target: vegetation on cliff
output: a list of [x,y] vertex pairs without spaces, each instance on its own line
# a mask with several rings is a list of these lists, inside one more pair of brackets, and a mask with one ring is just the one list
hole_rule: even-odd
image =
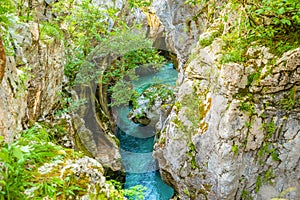
[[3,138],[0,136],[0,161],[2,165],[0,169],[0,199],[42,199],[46,198],[55,199],[67,199],[85,196],[90,199],[124,199],[124,195],[130,198],[133,196],[139,196],[143,194],[143,188],[138,186],[124,191],[116,181],[106,181],[103,175],[104,171],[100,163],[93,159],[86,157],[82,152],[76,152],[72,149],[65,148],[57,144],[53,143],[58,134],[66,134],[66,130],[62,127],[58,125],[54,126],[44,123],[37,124],[23,132],[19,139],[10,144],[3,142]]
[[[184,183],[175,181],[181,197],[191,198],[189,190],[197,190],[206,184],[208,179],[216,189],[222,184],[221,190],[207,190],[206,198],[213,198],[216,191],[216,198],[230,199],[234,197],[238,199],[255,199],[266,192],[266,187],[270,187],[275,191],[269,197],[288,198],[287,192],[292,196],[292,190],[297,191],[299,180],[292,181],[300,174],[296,168],[286,168],[290,163],[283,154],[286,145],[296,142],[291,148],[298,150],[297,146],[299,125],[299,81],[300,11],[300,2],[295,0],[257,1],[243,1],[227,0],[222,5],[221,1],[199,0],[187,0],[185,3],[200,10],[194,17],[208,21],[206,29],[200,36],[199,46],[194,50],[185,66],[185,73],[187,77],[180,87],[182,91],[192,85],[199,85],[200,90],[208,92],[211,102],[194,101],[189,103],[188,99],[179,98],[175,105],[174,112],[175,116],[167,128],[171,128],[175,125],[177,129],[168,132],[164,135],[173,134],[162,141],[170,141],[156,152],[165,151],[165,160],[159,164],[165,165],[164,170],[169,171],[171,175],[175,177],[179,174],[180,178],[185,179]],[[199,165],[205,173],[205,181],[195,187],[193,180],[197,179],[201,183],[201,174],[194,170],[187,171],[192,174],[182,178],[182,169],[176,169],[173,164],[177,160],[169,157],[171,151],[180,151],[183,147],[176,148],[174,139],[179,131],[178,137],[192,133],[197,134],[192,137],[195,148],[190,147],[190,151],[186,151],[186,161],[194,168]],[[210,108],[208,117],[204,117],[204,121],[207,125],[204,130],[200,127],[195,131],[185,131],[183,122],[193,122],[193,118],[189,118],[191,111],[194,118],[202,112],[206,107]],[[289,137],[285,132],[292,128],[293,139],[285,143],[283,139]],[[300,160],[291,151],[284,152],[287,157],[292,156],[292,160]],[[185,185],[189,185],[187,191],[180,191]],[[219,148],[216,160],[213,152]],[[227,171],[218,177],[218,171]],[[223,166],[215,165],[217,159]],[[247,167],[256,169],[249,173]],[[181,139],[180,142],[187,142],[189,139]],[[206,142],[212,147],[209,151]],[[201,118],[194,121],[198,123],[201,122]],[[213,177],[207,178],[212,171]],[[187,159],[194,156],[198,159]],[[211,7],[215,8],[211,14]],[[196,194],[193,198],[200,198]],[[240,175],[234,175],[238,171]],[[285,172],[279,171],[284,168]],[[179,166],[184,162],[179,162]],[[277,184],[281,181],[282,185]]]
[[[140,25],[128,26],[122,12],[114,7],[108,7],[104,9],[99,5],[93,4],[88,0],[79,1],[65,0],[56,1],[51,3],[30,1],[5,0],[0,3],[0,30],[7,56],[15,56],[15,42],[10,33],[11,27],[21,25],[28,27],[33,24],[36,29],[30,30],[39,43],[48,45],[58,42],[64,43],[66,60],[65,73],[69,80],[68,86],[73,86],[76,76],[85,62],[89,59],[89,55],[100,45],[108,47],[107,52],[113,54],[115,50],[128,53],[114,62],[107,71],[105,84],[113,83],[122,78],[127,70],[146,63],[160,63],[164,61],[158,51],[146,47],[151,47],[150,42],[138,34],[127,36],[130,31],[140,32]],[[55,128],[42,124],[36,124],[23,133],[11,143],[7,143],[0,139],[0,199],[28,199],[32,198],[39,199],[45,198],[64,199],[88,195],[92,198],[101,199],[124,199],[125,196],[129,198],[133,196],[142,198],[143,188],[137,187],[130,190],[123,190],[119,183],[103,181],[103,170],[100,164],[90,167],[99,173],[94,175],[101,179],[93,183],[93,177],[85,177],[86,173],[77,174],[73,171],[65,168],[68,164],[72,165],[79,161],[95,162],[85,157],[82,153],[62,147],[52,133],[64,135],[65,127]],[[66,98],[56,107],[61,109],[55,111],[55,117],[62,116],[71,111],[72,107],[78,107],[78,102],[73,102],[68,94],[61,94]],[[130,38],[135,37],[139,39],[140,46],[145,44],[146,49],[129,52],[131,47],[122,43]],[[31,79],[31,69],[29,65],[19,78],[24,83]],[[54,166],[46,173],[41,173],[39,169],[49,167]],[[26,84],[23,84],[22,92],[26,92]],[[94,73],[95,77],[100,74]],[[116,42],[112,42],[115,38]]]
[[[273,1],[269,0],[261,1],[254,0],[241,2],[234,0],[229,0],[223,10],[222,14],[225,14],[221,17],[222,25],[220,22],[219,27],[215,27],[214,33],[208,38],[200,40],[200,45],[205,46],[210,45],[213,40],[217,37],[220,37],[224,43],[222,55],[220,63],[237,62],[244,62],[249,59],[246,54],[249,47],[265,46],[270,48],[271,52],[280,57],[286,51],[297,48],[300,44],[300,3],[296,0],[281,0]],[[195,1],[191,0],[186,2],[187,3],[195,5],[200,4],[206,4],[202,9],[207,9],[209,5],[216,5],[211,1]],[[221,6],[215,9],[218,10],[223,8]],[[207,17],[210,17],[209,12],[207,12]],[[225,23],[227,27],[223,27]]]

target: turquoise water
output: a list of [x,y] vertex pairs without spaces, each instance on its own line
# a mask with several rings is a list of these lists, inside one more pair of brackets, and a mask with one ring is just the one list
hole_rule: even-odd
[[[154,142],[155,130],[153,127],[147,126],[143,126],[134,123],[126,117],[130,111],[130,106],[126,107],[121,107],[117,108],[118,114],[117,122],[118,126],[116,134],[120,141],[121,153],[122,158],[126,172],[126,177],[125,188],[129,188],[137,185],[141,185],[147,188],[147,189],[144,195],[146,200],[169,200],[173,194],[173,189],[164,183],[161,178],[156,160],[153,159],[152,154]],[[141,93],[142,92],[153,84],[164,84],[175,85],[178,74],[170,63],[162,67],[158,72],[144,76],[133,82],[133,86],[135,90]]]

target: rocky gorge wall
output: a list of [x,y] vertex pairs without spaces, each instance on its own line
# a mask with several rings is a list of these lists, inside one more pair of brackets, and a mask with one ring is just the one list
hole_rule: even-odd
[[31,125],[41,117],[45,116],[52,110],[54,106],[60,99],[60,93],[62,88],[64,57],[64,46],[61,41],[49,42],[43,41],[40,37],[39,23],[32,22],[30,23],[17,23],[10,27],[8,31],[12,41],[10,48],[14,50],[13,55],[7,55],[5,70],[2,82],[0,86],[0,96],[1,94],[0,109],[1,113],[0,118],[0,131],[7,141],[12,141],[13,137],[27,126]]
[[[0,138],[1,164],[0,175],[2,182],[1,191],[1,198],[17,198],[9,195],[9,191],[3,189],[5,184],[13,181],[20,180],[18,184],[23,186],[15,192],[23,198],[35,199],[39,192],[39,185],[44,186],[48,184],[55,187],[49,195],[49,190],[40,192],[47,198],[75,198],[88,199],[92,198],[109,199],[125,199],[124,195],[120,188],[116,188],[111,182],[106,181],[107,170],[122,171],[119,149],[117,142],[107,129],[104,121],[100,122],[95,113],[96,108],[94,98],[88,99],[90,104],[85,108],[92,109],[91,115],[85,115],[79,116],[70,111],[59,116],[54,114],[65,102],[62,98],[63,89],[69,90],[66,86],[68,81],[64,74],[66,59],[64,41],[58,33],[66,29],[57,31],[56,27],[50,27],[50,31],[41,24],[51,21],[53,16],[48,5],[54,1],[28,1],[24,0],[22,9],[29,10],[29,15],[37,15],[27,20],[20,20],[15,16],[11,19],[12,23],[4,27],[0,24],[1,31],[5,31],[0,37]],[[76,142],[76,148],[87,150],[85,157],[83,153],[76,152],[72,149],[66,149],[56,144],[63,142],[52,138],[64,134],[68,144],[63,146],[74,148],[74,138],[69,138],[75,135],[78,139],[78,135],[83,136]],[[24,143],[21,136],[25,129],[30,137],[35,138],[35,134],[39,134],[41,141],[30,140],[26,150],[19,150]],[[53,151],[57,159],[43,157],[39,161],[27,159],[32,154],[51,154],[54,147],[61,150]],[[19,167],[16,173],[11,165],[5,162],[10,159],[15,163],[16,148],[19,155],[24,153],[27,157],[20,156],[17,158]],[[96,1],[100,4],[108,3],[120,9],[120,1]],[[83,94],[85,92],[90,92],[88,87],[83,86],[82,97],[94,97],[95,94]],[[25,166],[28,177],[24,179],[22,162],[33,163]],[[44,151],[34,152],[33,145],[45,147]],[[73,188],[72,192],[59,191],[65,183],[67,189]],[[96,129],[88,129],[91,122]],[[51,134],[51,141],[44,140]],[[3,152],[9,154],[8,159]],[[21,145],[17,143],[20,137]],[[67,91],[74,94],[76,91]],[[35,168],[43,162],[43,165]],[[4,142],[10,143],[7,146]]]
[[[65,49],[62,30],[59,31],[52,27],[49,31],[46,26],[44,21],[51,22],[55,16],[51,11],[51,6],[48,6],[54,1],[30,1],[25,4],[19,12],[24,12],[31,8],[28,14],[33,18],[27,22],[19,20],[15,15],[11,23],[5,28],[2,29],[6,31],[2,38],[6,47],[6,56],[2,45],[0,48],[0,80],[2,80],[0,87],[0,135],[3,136],[6,142],[11,142],[20,135],[21,132],[31,126],[37,121],[43,122],[48,115],[53,115],[55,110],[60,107],[62,100],[62,92],[64,85],[68,81],[64,74],[64,69],[66,62]],[[106,122],[100,123],[95,114],[91,119],[76,115],[73,116],[67,115],[65,117],[68,123],[69,137],[78,136],[71,140],[77,140],[76,145],[76,149],[87,150],[87,154],[96,158],[106,167],[116,170],[122,169],[119,150],[116,141],[112,139],[112,135],[105,135],[102,137],[94,139],[93,134],[99,135],[104,134],[101,125]],[[99,124],[96,130],[89,130],[86,126],[86,121],[92,121],[89,123]],[[121,9],[123,5],[120,0],[114,3],[105,1],[111,6]],[[93,3],[104,5],[102,1]],[[93,109],[95,109],[94,101],[92,103]]]
[[[277,57],[271,53],[268,48],[262,46],[248,49],[246,56],[250,58],[246,63],[242,64],[233,63],[219,64],[222,40],[217,38],[207,47],[201,47],[198,43],[198,36],[203,37],[210,34],[211,29],[205,29],[206,23],[210,23],[208,19],[199,17],[199,25],[196,30],[197,36],[188,31],[188,26],[185,22],[191,18],[190,14],[199,11],[199,7],[190,7],[182,2],[171,0],[156,0],[152,5],[166,31],[167,37],[166,41],[167,45],[176,52],[181,63],[182,74],[179,78],[177,99],[158,142],[155,146],[154,155],[158,160],[163,180],[175,188],[178,199],[268,199],[278,197],[290,199],[300,199],[300,193],[299,181],[300,175],[299,168],[300,156],[295,152],[299,152],[300,127],[299,108],[300,75],[299,71],[300,61],[300,49],[295,49]],[[258,69],[262,69],[259,78],[253,79]],[[182,23],[177,23],[179,18]],[[270,67],[269,63],[274,63]]]

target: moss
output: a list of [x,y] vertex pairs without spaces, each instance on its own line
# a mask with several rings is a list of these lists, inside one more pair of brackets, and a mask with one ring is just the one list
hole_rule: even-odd
[[243,189],[241,193],[241,199],[244,200],[253,200],[253,199],[250,194],[247,190]]
[[245,112],[249,114],[249,116],[253,116],[251,115],[255,114],[255,110],[254,103],[250,101],[241,101],[239,104],[239,108],[240,110]]
[[86,156],[91,157],[93,157],[92,153],[90,152],[89,151],[82,142],[77,132],[74,136],[75,145],[78,149],[79,151],[83,152]]
[[270,123],[266,124],[266,130],[267,134],[266,139],[271,139],[274,133],[275,133],[276,127],[275,123],[272,121]]
[[233,145],[231,150],[235,156],[237,156],[239,152],[239,148],[238,145]]
[[295,84],[290,90],[286,96],[285,94],[285,98],[280,99],[278,103],[277,104],[282,108],[286,110],[291,110],[295,108],[298,103],[298,105],[300,104],[300,100],[299,95],[297,97],[297,87]]
[[203,38],[199,40],[199,45],[203,48],[204,48],[212,44],[212,43],[217,37],[221,36],[221,32],[224,30],[221,29],[219,30],[217,30],[211,33],[211,35],[207,38]]
[[185,193],[183,194],[185,194],[189,197],[190,197],[190,193],[188,189],[186,187],[183,192]]
[[184,96],[181,102],[182,106],[186,108],[185,113],[185,114],[188,119],[192,124],[191,128],[193,132],[198,133],[200,129],[200,133],[204,133],[208,128],[208,124],[205,122],[203,120],[210,109],[212,104],[212,99],[210,98],[209,97],[206,101],[206,96],[208,92],[206,90],[202,92],[197,92]]
[[252,85],[252,83],[259,81],[261,77],[261,68],[259,68],[258,71],[252,72],[249,76],[248,74],[247,81],[247,85],[248,87]]
[[269,168],[265,173],[263,178],[263,182],[266,183],[268,183],[272,185],[273,184],[272,179],[276,178],[275,177],[274,173],[272,168]]
[[257,194],[259,192],[261,185],[262,187],[262,182],[261,177],[262,176],[258,175],[256,180],[256,184],[255,191]]
[[186,129],[186,127],[183,123],[178,117],[177,115],[176,117],[172,119],[172,122],[175,124],[176,128],[177,128],[182,131],[185,131]]
[[201,168],[197,165],[196,156],[196,152],[197,154],[196,148],[193,142],[191,142],[188,144],[189,150],[187,154],[187,155],[190,159],[191,168],[192,170],[199,169]]

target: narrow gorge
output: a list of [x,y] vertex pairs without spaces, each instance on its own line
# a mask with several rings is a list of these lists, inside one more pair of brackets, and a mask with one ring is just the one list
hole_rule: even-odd
[[257,0],[238,1],[234,0],[75,0],[3,0],[0,7],[0,199],[86,199],[203,200],[235,199],[254,200],[300,199],[300,13],[300,3],[296,0],[261,1]]

